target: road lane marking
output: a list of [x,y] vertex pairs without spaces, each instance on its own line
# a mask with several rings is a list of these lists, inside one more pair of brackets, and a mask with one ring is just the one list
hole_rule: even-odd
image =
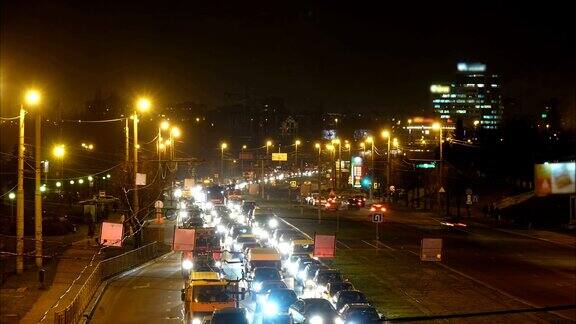
[[378,249],[378,247],[365,241],[366,240],[362,240],[362,242],[368,245],[374,247],[372,248]]
[[344,246],[344,247],[348,249],[352,249],[352,248],[341,241],[337,240],[337,243],[339,243]]
[[376,242],[378,243],[376,244],[381,245],[388,249],[392,251],[396,251],[397,250],[379,241]]
[[145,284],[147,285],[135,286],[131,287],[134,289],[136,289],[148,288],[150,287],[150,283]]

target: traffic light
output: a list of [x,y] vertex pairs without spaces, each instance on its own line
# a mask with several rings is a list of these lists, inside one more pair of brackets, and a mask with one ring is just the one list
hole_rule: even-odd
[[361,183],[362,187],[366,188],[370,188],[372,184],[372,179],[368,176],[364,176],[366,177],[362,178]]

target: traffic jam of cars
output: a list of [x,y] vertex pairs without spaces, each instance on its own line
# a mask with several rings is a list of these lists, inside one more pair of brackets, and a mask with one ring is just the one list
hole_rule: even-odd
[[[184,283],[181,296],[188,323],[196,324],[207,323],[307,323],[314,324],[337,323],[382,323],[384,318],[363,294],[337,269],[333,269],[314,256],[314,239],[285,221],[271,210],[259,207],[254,201],[245,200],[236,195],[232,196],[223,187],[203,189],[187,200],[185,211],[180,213],[179,228],[196,230],[193,250],[180,252],[182,256],[181,267]],[[219,191],[216,198],[208,192]]]

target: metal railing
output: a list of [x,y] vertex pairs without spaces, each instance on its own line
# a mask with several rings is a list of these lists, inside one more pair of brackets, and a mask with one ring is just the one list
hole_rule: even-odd
[[111,258],[101,261],[95,266],[85,282],[69,304],[65,308],[55,312],[54,323],[78,323],[84,315],[84,311],[90,302],[95,292],[103,281],[121,273],[131,269],[148,261],[156,257],[161,253],[158,242],[153,242],[139,248]]

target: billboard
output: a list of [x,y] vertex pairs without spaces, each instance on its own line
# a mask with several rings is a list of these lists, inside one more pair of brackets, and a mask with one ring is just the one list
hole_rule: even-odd
[[353,187],[357,188],[361,188],[362,172],[362,167],[363,161],[362,157],[358,156],[354,156],[351,160],[351,164],[350,162],[352,172],[351,179]]
[[335,254],[336,240],[334,235],[322,235],[316,234],[314,240],[314,247],[313,256],[323,258],[333,258]]
[[327,130],[322,130],[322,139],[327,140],[333,140],[337,138],[337,131],[334,129],[325,129]]
[[421,261],[442,261],[442,256],[443,244],[442,239],[438,238],[423,238],[421,241],[421,251],[420,255]]
[[287,161],[287,153],[272,153],[272,161]]
[[195,229],[176,228],[174,232],[173,247],[173,251],[193,251],[195,244]]
[[123,232],[123,224],[121,223],[102,222],[101,234],[100,239],[100,243],[105,246],[113,246],[120,247],[122,246]]
[[576,162],[564,162],[560,163],[553,163],[535,164],[535,194],[538,196],[545,196],[551,194],[572,194],[576,193]]

